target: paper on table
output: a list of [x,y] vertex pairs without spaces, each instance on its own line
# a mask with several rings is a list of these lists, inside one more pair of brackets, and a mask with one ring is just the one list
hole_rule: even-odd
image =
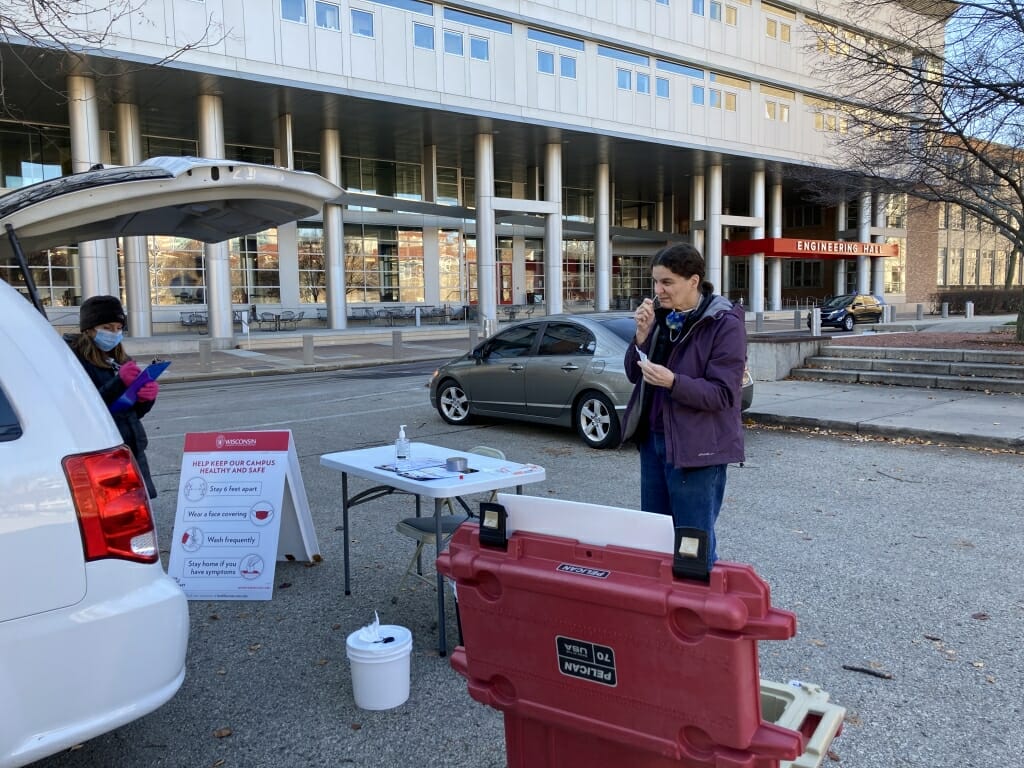
[[376,466],[379,469],[401,473],[409,472],[431,467],[439,467],[445,464],[444,459],[430,458],[423,458],[421,459],[409,459]]

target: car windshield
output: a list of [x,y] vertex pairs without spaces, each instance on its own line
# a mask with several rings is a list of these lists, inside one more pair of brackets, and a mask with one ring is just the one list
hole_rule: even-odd
[[601,321],[603,326],[628,343],[632,342],[636,332],[635,320],[631,317],[617,317]]
[[856,295],[850,294],[833,297],[833,298],[827,300],[822,306],[822,309],[837,309],[849,305],[854,299]]

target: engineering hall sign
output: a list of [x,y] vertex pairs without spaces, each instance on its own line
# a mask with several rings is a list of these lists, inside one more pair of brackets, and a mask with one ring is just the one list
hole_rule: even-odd
[[852,241],[814,240],[794,238],[766,238],[754,240],[730,240],[722,243],[722,253],[727,256],[748,256],[762,253],[765,257],[815,259],[838,259],[855,258],[859,256],[882,257],[898,257],[900,247],[896,244]]

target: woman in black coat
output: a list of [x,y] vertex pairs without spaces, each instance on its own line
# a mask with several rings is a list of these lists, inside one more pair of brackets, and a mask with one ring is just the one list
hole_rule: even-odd
[[[66,334],[65,339],[100,393],[101,397],[108,407],[118,399],[141,372],[135,362],[129,358],[121,343],[126,317],[120,301],[114,296],[96,296],[85,300],[80,311],[80,334]],[[136,401],[130,408],[111,414],[124,442],[135,457],[150,498],[155,498],[157,494],[151,475],[145,451],[148,445],[148,439],[141,420],[152,408],[159,391],[157,382],[148,382],[138,389]]]

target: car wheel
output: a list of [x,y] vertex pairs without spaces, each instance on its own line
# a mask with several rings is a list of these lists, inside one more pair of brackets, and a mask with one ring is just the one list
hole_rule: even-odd
[[588,446],[598,449],[617,446],[620,440],[620,425],[614,406],[606,396],[596,392],[587,392],[579,400],[576,407],[575,420],[578,434]]
[[470,407],[469,399],[464,390],[455,381],[449,380],[442,383],[438,390],[437,409],[443,420],[450,424],[467,424],[470,420]]
[[842,321],[842,326],[845,331],[851,331],[854,329],[854,325],[855,321],[853,315],[848,314]]

